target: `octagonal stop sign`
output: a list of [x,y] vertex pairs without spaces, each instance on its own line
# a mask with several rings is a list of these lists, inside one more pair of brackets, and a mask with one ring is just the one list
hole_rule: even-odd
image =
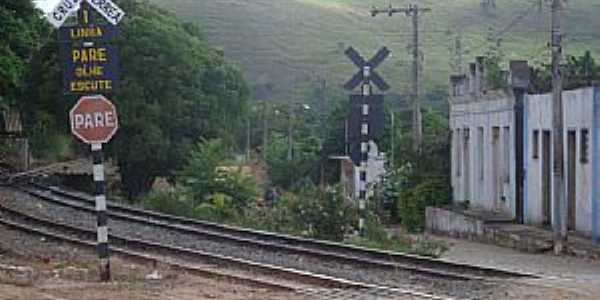
[[118,120],[116,108],[108,99],[100,95],[94,96],[85,96],[80,98],[70,112],[70,120],[72,133],[84,142],[90,144],[98,144],[107,143],[117,131],[118,127]]

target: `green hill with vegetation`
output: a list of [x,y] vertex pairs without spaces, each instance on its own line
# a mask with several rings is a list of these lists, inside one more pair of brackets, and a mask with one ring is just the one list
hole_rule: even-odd
[[[192,0],[151,0],[176,13],[185,20],[199,23],[210,41],[222,48],[226,56],[239,63],[250,85],[269,84],[273,86],[275,101],[303,101],[317,86],[317,77],[326,78],[330,87],[339,87],[355,72],[355,68],[342,52],[349,46],[353,46],[366,56],[371,56],[380,46],[388,46],[394,53],[380,68],[380,72],[393,87],[391,92],[402,95],[409,93],[410,84],[412,23],[409,17],[399,14],[391,18],[385,15],[372,18],[368,12],[373,4],[381,8],[389,6],[390,0],[214,0],[210,1]],[[422,0],[417,3],[422,7],[431,7],[432,11],[424,14],[421,21],[424,62],[423,67],[424,93],[444,93],[448,76],[458,69],[459,53],[462,53],[463,69],[477,56],[498,45],[506,59],[525,59],[540,64],[549,61],[549,49],[547,45],[549,36],[550,7],[546,0],[496,0],[496,8],[481,7],[481,0]],[[566,25],[565,54],[581,55],[584,50],[591,50],[593,56],[600,57],[600,33],[595,29],[600,27],[600,3],[596,0],[568,0],[565,5],[565,21]],[[393,6],[407,7],[410,1],[393,0]],[[459,36],[462,43],[462,51],[456,51],[455,42]]]

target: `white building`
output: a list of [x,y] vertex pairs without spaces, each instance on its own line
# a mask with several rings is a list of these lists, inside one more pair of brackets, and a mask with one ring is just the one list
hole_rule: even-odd
[[[330,159],[339,160],[341,169],[340,181],[346,194],[350,198],[354,200],[358,200],[360,179],[360,168],[354,164],[350,157],[346,156],[332,156]],[[380,183],[385,173],[385,166],[386,158],[385,153],[380,153],[375,142],[370,141],[369,156],[367,167],[367,184],[370,188],[375,184]],[[372,189],[369,189],[369,190],[372,195]]]
[[[452,131],[452,171],[451,178],[454,202],[468,202],[471,206],[488,211],[503,213],[513,217],[517,222],[534,225],[550,225],[558,217],[554,217],[553,196],[552,98],[552,94],[534,95],[526,94],[529,74],[526,62],[511,62],[510,89],[486,90],[482,60],[478,59],[476,63],[471,64],[468,76],[452,76],[450,88],[450,127]],[[564,118],[564,163],[569,229],[596,238],[600,227],[598,221],[600,190],[600,88],[582,88],[563,92]]]
[[[600,89],[592,87],[563,92],[564,132],[564,171],[566,183],[567,217],[567,225],[569,230],[573,230],[587,235],[596,235],[599,228],[597,224],[600,180],[600,155]],[[526,222],[533,224],[552,224],[554,209],[552,200],[554,195],[552,170],[554,166],[552,157],[553,153],[552,114],[552,95],[547,93],[542,95],[528,95],[525,104],[525,152],[527,156],[525,194],[524,202],[526,214]]]
[[515,171],[514,138],[514,97],[511,91],[496,91],[472,101],[455,103],[451,106],[450,117],[450,125],[453,130],[452,135],[452,181],[454,200],[459,201],[467,201],[474,206],[493,211],[501,211],[516,217],[514,191]]

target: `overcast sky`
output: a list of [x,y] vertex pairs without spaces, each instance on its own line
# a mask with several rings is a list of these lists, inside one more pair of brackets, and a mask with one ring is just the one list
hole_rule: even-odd
[[46,12],[47,12],[54,8],[54,6],[60,1],[58,0],[34,0],[34,1],[39,8]]

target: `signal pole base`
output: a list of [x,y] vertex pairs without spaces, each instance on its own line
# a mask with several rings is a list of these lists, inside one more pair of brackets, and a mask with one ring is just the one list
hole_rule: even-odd
[[100,259],[99,264],[99,271],[100,281],[103,282],[107,282],[111,280],[110,261],[109,259]]

